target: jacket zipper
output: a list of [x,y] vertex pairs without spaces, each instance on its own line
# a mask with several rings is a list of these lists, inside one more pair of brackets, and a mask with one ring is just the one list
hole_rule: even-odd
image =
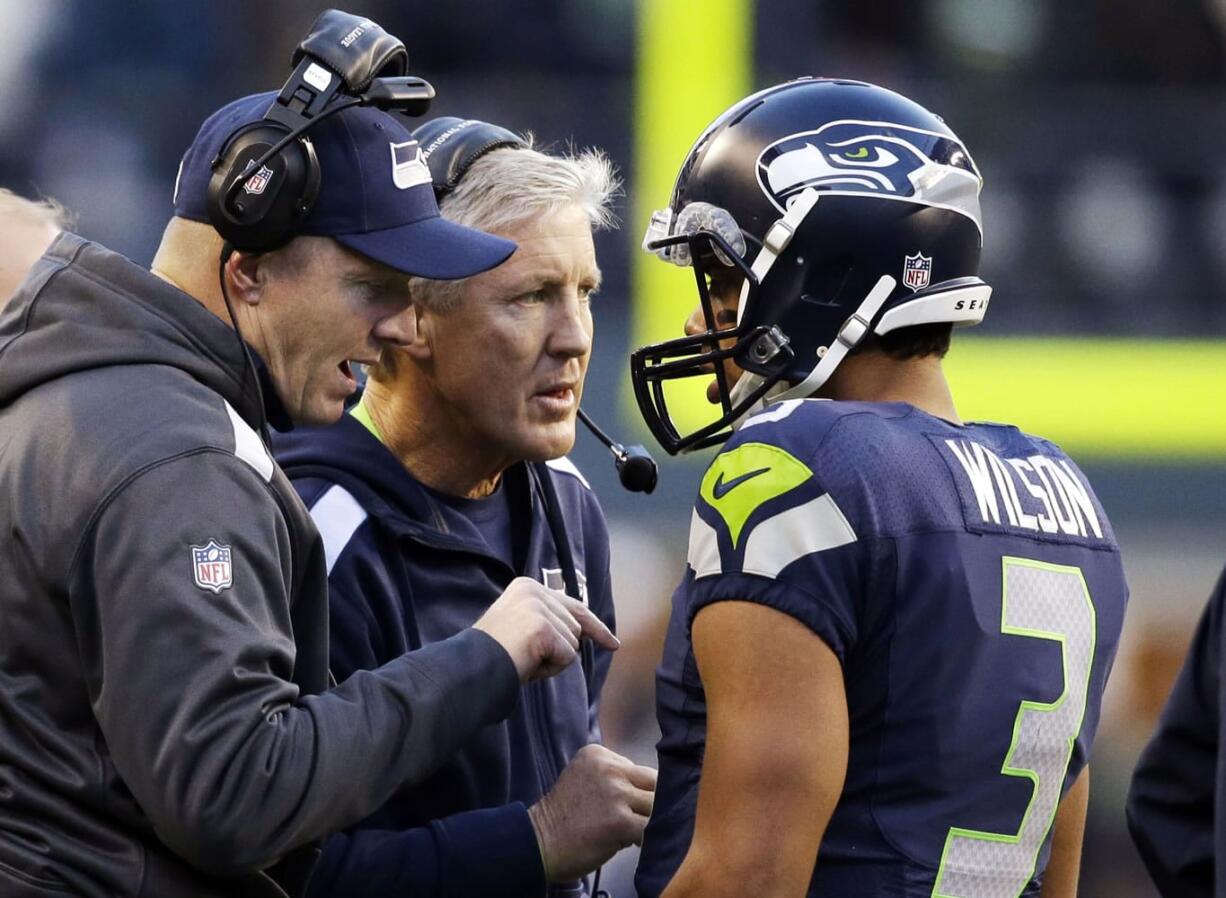
[[[556,782],[561,773],[554,759],[554,745],[546,719],[545,706],[545,680],[529,683],[525,689],[525,697],[529,710],[529,735],[533,739],[538,772],[541,782],[542,798],[551,785]],[[444,540],[436,540],[419,533],[405,533],[409,539],[429,548],[475,554],[506,566],[501,560],[472,549]],[[517,572],[511,570],[512,576],[518,576]],[[587,727],[585,719],[583,727],[585,731]]]
[[538,773],[541,777],[541,791],[542,797],[561,775],[554,760],[553,744],[550,735],[550,730],[546,723],[544,683],[539,681],[530,684],[526,691],[531,714],[535,747],[540,749],[534,753],[538,759]]

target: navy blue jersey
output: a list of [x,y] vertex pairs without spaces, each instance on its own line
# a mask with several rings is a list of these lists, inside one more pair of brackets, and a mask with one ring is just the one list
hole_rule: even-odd
[[775,405],[748,421],[725,446],[704,477],[693,514],[686,575],[677,592],[657,684],[660,778],[636,881],[640,896],[657,896],[676,871],[690,846],[706,732],[705,698],[689,638],[692,619],[706,604],[731,599],[759,602],[798,618],[829,645],[843,664],[850,725],[850,752],[845,786],[824,837],[808,894],[844,898],[1009,898],[1038,894],[1058,802],[1086,764],[1128,595],[1113,532],[1085,477],[1056,446],[1010,427],[988,424],[952,425],[907,405],[799,400]]

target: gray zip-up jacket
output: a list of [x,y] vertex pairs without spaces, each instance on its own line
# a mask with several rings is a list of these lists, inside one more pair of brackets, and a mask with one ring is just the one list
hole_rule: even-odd
[[316,839],[368,816],[402,785],[427,775],[483,726],[505,719],[520,691],[511,657],[488,635],[472,629],[328,688],[327,582],[322,544],[300,501],[258,435],[258,400],[233,331],[187,295],[119,255],[66,233],[55,241],[0,317],[0,894],[6,898],[122,896],[208,898],[297,894],[314,863]]

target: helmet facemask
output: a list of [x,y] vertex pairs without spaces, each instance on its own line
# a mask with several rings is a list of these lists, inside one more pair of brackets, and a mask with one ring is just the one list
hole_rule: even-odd
[[[981,321],[991,290],[977,277],[983,226],[978,198],[983,179],[965,147],[941,119],[907,98],[863,82],[805,78],[761,91],[731,107],[700,135],[679,170],[669,208],[653,216],[643,247],[666,261],[693,267],[704,321],[690,320],[690,337],[653,344],[631,353],[631,372],[640,409],[654,435],[670,454],[716,444],[769,403],[820,396],[838,366],[870,338],[923,324],[973,325]],[[702,376],[716,380],[708,394],[717,420],[695,429],[688,402],[681,416],[674,383]],[[708,289],[707,276],[723,271],[744,277],[734,328],[715,314],[731,307],[734,294]],[[744,372],[738,379],[721,369],[730,358]]]
[[[656,213],[643,247],[670,262],[693,268],[706,330],[701,333],[651,344],[634,351],[631,356],[632,379],[639,408],[653,435],[670,454],[692,451],[725,442],[738,420],[755,409],[769,390],[784,376],[794,356],[786,338],[776,325],[748,325],[761,282],[744,258],[744,239],[736,229],[737,247],[725,237],[731,217],[722,210],[709,207],[694,215],[677,215],[677,225],[684,228],[688,219],[697,229],[660,237],[661,221],[673,226],[669,213]],[[721,413],[716,420],[682,437],[670,411],[664,387],[669,380],[714,375]],[[736,325],[720,328],[707,277],[725,274],[732,268],[743,278]],[[723,362],[731,360],[744,371],[742,378],[753,376],[753,388],[746,393],[730,382]]]

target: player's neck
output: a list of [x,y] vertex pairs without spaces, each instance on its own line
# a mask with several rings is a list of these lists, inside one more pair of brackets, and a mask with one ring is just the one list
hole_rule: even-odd
[[383,442],[415,479],[441,493],[468,498],[481,498],[491,495],[498,485],[501,475],[515,460],[504,458],[492,458],[485,449],[488,443],[469,431],[465,424],[423,379],[409,377],[407,383],[402,370],[393,382],[369,381],[362,402],[374,423]]
[[929,414],[956,424],[961,424],[948,383],[941,366],[941,359],[935,355],[898,361],[878,352],[868,352],[850,356],[843,361],[818,395],[828,399],[880,402],[905,402]]

